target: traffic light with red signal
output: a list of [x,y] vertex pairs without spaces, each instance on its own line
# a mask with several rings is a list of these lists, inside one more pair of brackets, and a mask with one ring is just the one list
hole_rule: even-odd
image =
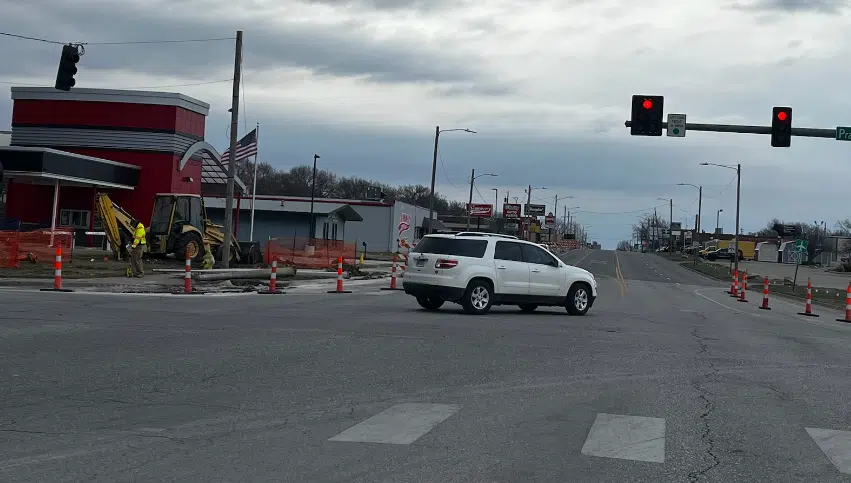
[[69,44],[63,47],[57,74],[55,85],[55,89],[66,91],[70,91],[75,84],[74,76],[78,70],[76,66],[80,59],[79,47],[75,45]]
[[633,95],[631,117],[630,134],[634,136],[662,136],[663,128],[663,112],[664,96]]
[[774,107],[771,128],[771,147],[790,147],[792,134],[792,107]]

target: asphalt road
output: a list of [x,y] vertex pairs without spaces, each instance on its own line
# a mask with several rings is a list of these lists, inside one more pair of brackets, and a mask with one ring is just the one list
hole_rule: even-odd
[[596,273],[602,295],[586,317],[572,317],[555,308],[524,315],[512,307],[495,308],[489,316],[466,316],[454,305],[429,314],[401,292],[378,291],[379,284],[354,285],[352,294],[326,294],[321,290],[274,296],[158,296],[0,292],[0,481],[216,481],[637,482],[739,481],[750,482],[851,481],[851,449],[851,355],[851,325],[833,321],[840,315],[817,308],[820,318],[798,316],[801,307],[772,299],[773,311],[757,310],[758,300],[739,304],[723,293],[723,286],[651,254],[583,250],[569,253],[563,259]]

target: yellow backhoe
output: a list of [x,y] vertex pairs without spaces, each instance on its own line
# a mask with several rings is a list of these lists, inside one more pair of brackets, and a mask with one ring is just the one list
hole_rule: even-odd
[[[204,268],[211,268],[215,260],[221,260],[221,250],[224,240],[224,232],[221,225],[214,224],[207,217],[202,197],[198,195],[184,194],[156,194],[150,223],[147,227],[147,252],[149,256],[164,256],[172,254],[181,260],[188,251],[193,261],[203,262]],[[142,220],[133,216],[114,202],[106,193],[98,193],[96,201],[97,212],[116,258],[120,259],[127,256],[126,246],[132,241],[135,228],[132,224],[132,219]],[[230,262],[237,263],[241,261],[241,247],[234,237],[230,252]]]

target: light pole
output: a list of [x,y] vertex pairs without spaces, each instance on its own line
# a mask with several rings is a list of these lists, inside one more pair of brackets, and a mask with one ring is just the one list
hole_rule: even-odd
[[315,185],[317,165],[317,161],[321,157],[317,154],[313,154],[313,166],[311,188],[310,216],[309,221],[309,237],[311,241],[315,238],[314,208],[315,190]]
[[736,211],[735,221],[734,248],[735,251],[733,255],[735,262],[735,273],[738,274],[739,264],[739,246],[740,218],[740,206],[741,172],[741,164],[733,165],[724,165],[704,162],[699,164],[703,166],[715,166],[735,170],[737,173],[737,188]]
[[702,186],[698,186],[693,184],[687,183],[679,183],[678,186],[690,186],[698,189],[699,193],[699,204],[697,218],[697,222],[695,226],[695,238],[692,242],[696,245],[693,249],[694,253],[694,264],[697,265],[699,258],[699,251],[701,235],[702,215]]
[[664,201],[668,201],[670,210],[669,219],[669,230],[668,228],[669,234],[669,253],[673,253],[673,232],[672,228],[673,218],[673,199],[658,198],[658,200]]
[[570,227],[571,222],[570,215],[570,210],[575,210],[581,208],[578,206],[574,206],[572,207],[564,207],[564,217],[563,221],[565,232],[565,234],[569,233],[571,228]]
[[445,132],[461,131],[474,134],[477,132],[469,129],[462,129],[464,128],[442,130],[436,125],[435,132],[433,158],[433,163],[431,177],[431,185],[429,203],[429,223],[428,234],[433,233],[434,231],[434,212],[435,190],[435,186],[437,165],[438,153],[439,137],[440,133]]
[[720,213],[723,212],[723,209],[718,209],[716,215],[716,233],[719,231],[720,227]]
[[498,176],[497,174],[489,173],[484,173],[477,176],[475,174],[475,169],[472,169],[470,184],[469,199],[467,207],[467,217],[466,230],[469,231],[470,229],[471,213],[472,198],[474,187],[474,183],[475,179],[485,176]]

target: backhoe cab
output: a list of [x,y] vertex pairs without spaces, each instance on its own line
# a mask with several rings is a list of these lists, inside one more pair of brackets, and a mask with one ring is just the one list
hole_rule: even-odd
[[[217,260],[221,259],[221,247],[224,241],[222,226],[212,223],[207,217],[202,197],[197,195],[179,194],[157,194],[147,237],[148,247],[151,254],[173,254],[178,258],[184,257],[187,252],[194,261],[202,261],[208,253]],[[231,248],[230,261],[239,262],[240,247],[237,241],[233,239]]]

